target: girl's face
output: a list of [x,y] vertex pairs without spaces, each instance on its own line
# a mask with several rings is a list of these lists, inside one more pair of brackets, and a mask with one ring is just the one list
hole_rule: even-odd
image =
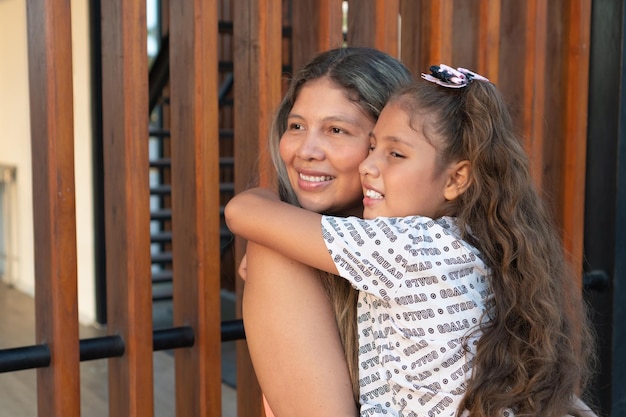
[[374,126],[374,121],[356,104],[348,99],[344,90],[334,85],[327,77],[307,82],[301,89],[287,119],[287,129],[281,138],[279,146],[281,158],[285,163],[290,182],[302,207],[320,213],[347,215],[362,215],[362,189],[360,184],[358,167],[360,162],[367,156],[369,145],[369,133]]
[[[371,134],[371,145],[369,155],[360,165],[360,169],[364,198],[364,218],[369,219],[377,217],[401,217],[415,215],[434,217],[446,201],[444,191],[449,173],[449,169],[442,167],[437,150],[424,136],[421,128],[416,131],[410,127],[410,119],[406,112],[395,103],[385,106]],[[416,118],[416,127],[421,127],[421,120]]]

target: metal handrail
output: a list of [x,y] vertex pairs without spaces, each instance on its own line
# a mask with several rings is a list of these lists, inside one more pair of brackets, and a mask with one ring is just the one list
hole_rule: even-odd
[[[0,373],[48,367],[51,361],[51,351],[46,343],[5,349],[0,349]],[[124,339],[119,335],[106,336],[79,340],[80,362],[92,360],[123,356],[125,349]],[[153,330],[153,351],[192,347],[195,342],[193,329],[189,326]],[[221,322],[221,341],[224,342],[245,339],[245,330],[241,319]]]

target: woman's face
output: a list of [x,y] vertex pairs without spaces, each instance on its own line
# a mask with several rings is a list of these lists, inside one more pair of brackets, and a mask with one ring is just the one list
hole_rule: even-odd
[[303,208],[321,213],[345,215],[361,215],[363,198],[358,169],[360,162],[367,156],[369,147],[369,132],[373,129],[375,121],[364,112],[358,105],[347,98],[345,91],[333,84],[327,77],[308,82],[301,88],[287,121],[287,128],[280,141],[280,155],[286,166],[290,182]]

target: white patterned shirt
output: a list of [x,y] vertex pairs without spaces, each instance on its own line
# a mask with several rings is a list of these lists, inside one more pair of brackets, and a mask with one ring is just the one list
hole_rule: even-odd
[[489,285],[490,273],[476,249],[461,239],[455,218],[446,217],[435,220],[419,216],[365,220],[354,217],[343,218],[322,216],[322,231],[326,244],[340,275],[351,282],[359,291],[358,307],[360,411],[362,417],[383,415],[403,417],[432,416],[454,416],[461,401],[471,374],[473,358],[480,333],[476,328],[481,320],[486,320],[485,303],[490,293]]

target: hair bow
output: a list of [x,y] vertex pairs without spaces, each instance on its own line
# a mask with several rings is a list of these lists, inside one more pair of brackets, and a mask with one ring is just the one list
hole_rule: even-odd
[[421,77],[426,80],[445,87],[454,88],[459,88],[467,86],[474,80],[489,82],[488,79],[476,73],[464,68],[459,68],[455,69],[441,63],[438,67],[434,65],[429,68],[431,73],[432,74],[426,74],[422,73]]

